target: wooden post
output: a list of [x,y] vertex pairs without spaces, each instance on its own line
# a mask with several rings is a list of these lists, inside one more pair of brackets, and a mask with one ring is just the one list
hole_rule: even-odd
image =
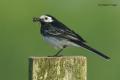
[[87,80],[87,62],[86,57],[80,56],[66,56],[62,57],[33,57],[29,58],[29,80]]

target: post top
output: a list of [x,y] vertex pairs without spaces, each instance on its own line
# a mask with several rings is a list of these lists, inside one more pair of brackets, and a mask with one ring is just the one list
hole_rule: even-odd
[[47,58],[45,59],[52,58],[77,58],[88,59],[84,56],[65,56],[57,57],[53,57],[41,56],[32,56],[28,58],[31,59],[36,59]]

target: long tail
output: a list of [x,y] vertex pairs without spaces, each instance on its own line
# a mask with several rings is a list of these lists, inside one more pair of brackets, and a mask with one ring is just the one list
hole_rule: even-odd
[[93,52],[106,59],[110,59],[111,58],[106,55],[102,53],[91,47],[84,43],[79,41],[71,40],[73,42],[77,44],[86,49],[88,49],[88,50]]

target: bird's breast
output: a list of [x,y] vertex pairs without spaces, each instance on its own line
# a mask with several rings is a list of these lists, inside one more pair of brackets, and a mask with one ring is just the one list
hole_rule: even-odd
[[76,44],[71,42],[66,39],[59,38],[55,37],[51,37],[45,36],[44,39],[46,41],[52,45],[56,48],[58,48],[62,49],[64,45],[65,47],[65,45],[68,46],[73,46],[80,47]]

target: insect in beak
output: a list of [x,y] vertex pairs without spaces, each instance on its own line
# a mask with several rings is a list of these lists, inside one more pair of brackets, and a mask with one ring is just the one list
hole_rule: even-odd
[[33,20],[33,22],[37,22],[40,21],[40,18],[34,17]]

